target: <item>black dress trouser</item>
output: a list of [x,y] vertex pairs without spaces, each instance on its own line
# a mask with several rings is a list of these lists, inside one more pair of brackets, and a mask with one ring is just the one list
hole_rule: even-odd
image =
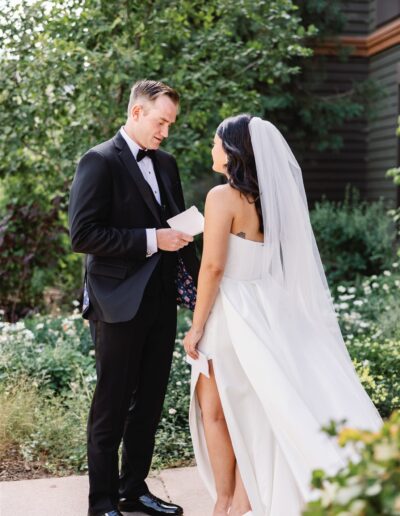
[[[148,491],[145,481],[150,468],[154,446],[155,434],[160,418],[171,366],[176,332],[176,293],[172,283],[169,289],[162,277],[162,267],[157,267],[147,286],[139,309],[135,317],[127,322],[110,324],[100,321],[90,321],[91,332],[95,345],[97,381],[88,421],[88,460],[90,488],[89,493],[89,506],[92,512],[106,512],[116,508],[120,497],[133,499]],[[118,450],[122,439],[123,445],[121,475],[119,479]]]

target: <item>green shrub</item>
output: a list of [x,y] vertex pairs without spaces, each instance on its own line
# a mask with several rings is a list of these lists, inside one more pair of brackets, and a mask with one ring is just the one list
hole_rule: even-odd
[[361,281],[357,286],[348,286],[340,285],[334,290],[335,300],[335,307],[338,314],[340,325],[345,338],[346,344],[361,380],[365,388],[383,417],[389,416],[393,410],[400,407],[400,306],[398,301],[400,292],[400,277],[397,261],[390,269],[386,270],[379,276],[374,275]]
[[351,462],[334,476],[329,476],[322,470],[314,470],[312,484],[315,489],[315,493],[318,498],[308,504],[303,516],[400,516],[400,413],[394,412],[389,421],[385,422],[380,431],[375,433],[347,428],[335,432],[341,445],[352,445],[359,454],[361,459],[357,462]]
[[[86,421],[95,380],[94,351],[87,325],[77,313],[68,317],[34,317],[14,324],[0,323],[0,379],[3,386],[0,392],[0,449],[6,449],[12,437],[28,462],[40,460],[50,472],[81,471],[86,468]],[[361,380],[382,416],[386,417],[399,405],[400,389],[400,338],[387,338],[384,332],[380,334],[377,325],[385,310],[389,299],[397,300],[400,281],[395,266],[389,275],[367,279],[357,287],[339,287],[337,302],[341,324],[344,329],[347,345]],[[182,340],[191,322],[190,311],[178,310],[178,331],[171,373],[161,420],[157,434],[153,465],[156,469],[193,463],[193,452],[189,431],[188,414],[190,387],[190,368],[185,359]]]
[[359,194],[354,190],[348,190],[344,202],[334,202],[326,200],[317,203],[310,214],[312,224],[317,242],[329,283],[333,286],[344,281],[355,281],[356,276],[369,276],[375,274],[379,274],[388,267],[392,260],[395,231],[392,220],[389,216],[383,200],[370,203],[360,201]]
[[379,411],[382,417],[388,417],[392,413],[394,409],[400,409],[400,340],[375,340],[368,337],[363,337],[347,342],[347,346],[357,372],[364,387]]
[[[61,473],[86,470],[86,423],[95,380],[94,353],[87,324],[78,313],[69,317],[36,317],[15,323],[0,323],[0,456],[12,445],[17,446],[27,462],[40,462],[48,471]],[[181,342],[190,322],[188,310],[178,310],[178,332],[171,373],[161,420],[157,434],[153,467],[158,468],[188,464],[193,460],[193,452],[189,433],[188,414],[190,379],[190,368],[185,360]]]
[[374,275],[359,281],[357,285],[350,286],[342,285],[337,286],[333,291],[335,306],[339,319],[341,330],[348,340],[363,335],[383,339],[395,339],[400,340],[400,306],[398,301],[400,292],[400,278],[399,263],[395,262],[379,276]]
[[0,323],[0,380],[9,381],[21,375],[26,375],[36,380],[41,387],[52,389],[56,394],[69,390],[71,383],[77,381],[83,373],[88,382],[94,382],[95,378],[94,359],[94,351],[91,347],[90,336],[87,328],[79,313],[68,317],[36,317],[12,324]]
[[70,246],[65,217],[67,197],[65,193],[63,196],[54,196],[49,205],[27,199],[26,201],[14,200],[8,203],[4,210],[0,211],[0,276],[1,290],[0,307],[3,311],[6,319],[13,322],[32,313],[46,310],[44,291],[50,286],[57,289],[61,298],[73,298],[80,280],[81,272],[81,257],[70,252]]

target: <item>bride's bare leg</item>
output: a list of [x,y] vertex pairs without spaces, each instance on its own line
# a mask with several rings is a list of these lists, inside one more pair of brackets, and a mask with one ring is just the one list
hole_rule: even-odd
[[232,499],[235,487],[235,458],[219,395],[216,384],[212,361],[209,361],[210,378],[208,379],[202,374],[200,374],[196,387],[197,398],[201,409],[206,441],[211,464],[213,471],[217,495],[217,501],[214,508],[213,516],[225,516],[231,504]]
[[228,516],[241,516],[251,510],[251,505],[240,474],[239,469],[236,463],[236,470],[235,475],[236,481],[234,493],[232,501],[231,509]]

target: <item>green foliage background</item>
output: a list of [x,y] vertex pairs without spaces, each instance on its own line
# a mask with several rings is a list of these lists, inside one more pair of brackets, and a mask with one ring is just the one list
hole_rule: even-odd
[[[316,92],[324,78],[322,61],[316,70],[311,48],[314,39],[337,34],[343,23],[339,1],[249,0],[130,0],[107,2],[103,0],[52,0],[47,2],[22,0],[3,5],[0,15],[0,239],[0,253],[7,258],[7,265],[1,267],[0,279],[3,295],[0,305],[10,320],[44,309],[43,292],[48,286],[60,289],[69,303],[79,293],[82,260],[71,253],[66,235],[59,236],[66,228],[66,209],[69,187],[79,158],[90,147],[113,136],[125,120],[130,88],[133,82],[143,77],[163,80],[177,89],[182,96],[180,115],[165,148],[177,157],[188,203],[194,202],[201,206],[205,193],[216,179],[211,175],[210,144],[216,127],[224,117],[243,111],[271,119],[292,139],[297,152],[309,147],[319,150],[340,147],[340,141],[332,130],[344,121],[363,115],[367,101],[359,92],[365,85],[358,86],[346,96],[319,97]],[[38,230],[57,201],[61,209],[46,227],[46,235]],[[15,290],[23,260],[25,289]],[[23,238],[14,239],[15,228]],[[29,215],[20,219],[21,208]],[[37,239],[48,244],[39,248]]]
[[0,118],[3,131],[0,139],[1,173],[8,176],[7,188],[18,194],[23,190],[44,198],[63,189],[66,181],[70,180],[77,160],[89,147],[112,136],[124,121],[130,87],[135,80],[145,77],[164,80],[179,90],[182,96],[181,116],[167,148],[179,157],[184,178],[204,171],[204,165],[209,162],[209,142],[219,121],[230,114],[243,110],[262,114],[262,103],[257,83],[282,84],[299,69],[290,62],[292,58],[312,54],[302,44],[305,36],[313,34],[313,28],[304,29],[291,0],[274,0],[255,2],[245,0],[203,1],[119,1],[111,2],[70,0],[66,2],[22,2],[18,8],[10,6],[2,12],[2,33],[0,41],[3,48],[0,79],[2,108]]

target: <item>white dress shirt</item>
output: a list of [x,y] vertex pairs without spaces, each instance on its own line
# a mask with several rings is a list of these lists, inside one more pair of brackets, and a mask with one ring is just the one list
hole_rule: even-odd
[[[137,163],[145,179],[151,188],[158,203],[161,204],[161,198],[158,184],[152,160],[146,155],[141,161]],[[147,250],[146,256],[149,257],[158,251],[156,233],[156,228],[146,228]],[[121,127],[120,132],[131,151],[135,159],[141,147],[132,139],[127,134],[123,127]]]

